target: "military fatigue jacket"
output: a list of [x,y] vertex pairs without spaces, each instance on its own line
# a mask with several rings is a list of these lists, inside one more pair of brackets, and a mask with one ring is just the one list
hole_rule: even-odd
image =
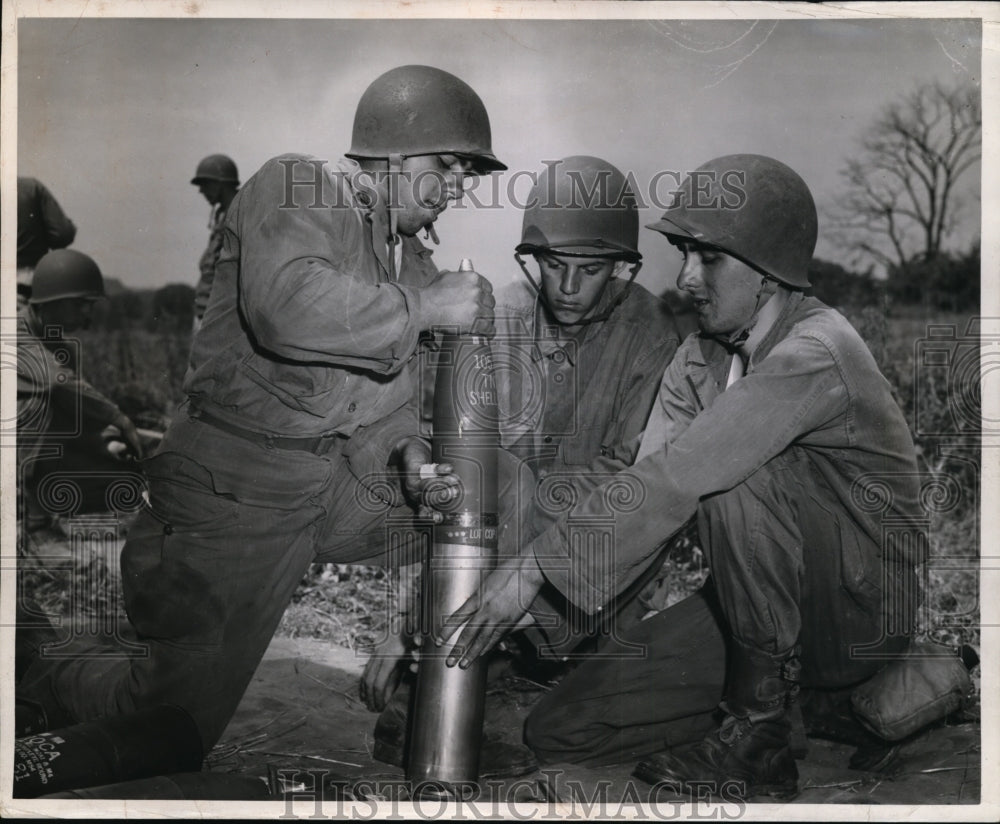
[[89,432],[98,433],[110,424],[115,424],[124,416],[119,407],[87,382],[78,372],[78,357],[75,341],[64,341],[59,330],[46,330],[31,305],[19,311],[17,330],[17,387],[18,453],[21,460],[32,451],[29,444],[42,437],[75,436]]
[[[529,546],[547,577],[575,604],[593,613],[641,574],[663,544],[694,514],[702,497],[733,488],[793,444],[804,451],[818,477],[828,485],[863,537],[882,552],[882,526],[886,519],[917,519],[919,485],[914,446],[903,415],[865,343],[843,316],[816,300],[794,293],[751,357],[744,377],[725,388],[731,357],[718,342],[698,334],[687,337],[664,374],[656,402],[667,418],[667,444],[606,484],[590,489],[575,508]],[[573,548],[569,537],[574,525],[588,521],[613,519],[615,540],[614,570]],[[915,563],[921,558],[903,553],[903,563]]]
[[[617,301],[627,287],[621,280],[611,280],[594,314],[598,317],[614,307],[607,319],[584,326],[579,335],[568,339],[560,335],[560,327],[547,321],[534,289],[519,281],[499,292],[496,310],[497,335],[491,343],[495,363],[502,447],[530,467],[537,482],[545,482],[536,495],[532,514],[523,528],[541,531],[560,508],[546,506],[549,499],[567,484],[576,484],[579,475],[593,482],[592,462],[603,457],[601,471],[606,475],[632,464],[661,375],[676,351],[679,339],[673,316],[666,304],[635,283],[621,303]],[[522,540],[535,536],[533,530],[521,535]]]
[[76,237],[76,227],[44,184],[32,177],[17,177],[17,268],[33,268],[48,251],[68,247]]
[[199,260],[199,267],[200,275],[195,292],[194,313],[196,318],[201,319],[206,309],[211,292],[216,263],[223,246],[224,233],[223,229],[226,215],[226,210],[220,207],[213,212],[211,231],[208,244]]
[[421,290],[438,274],[428,252],[416,238],[404,238],[399,279],[391,279],[387,245],[389,234],[385,207],[373,208],[355,189],[359,166],[347,159],[334,166],[303,155],[284,155],[270,160],[242,186],[228,209],[212,293],[202,326],[194,342],[184,388],[192,403],[229,424],[273,436],[298,437],[338,434],[352,439],[345,453],[360,476],[383,469],[391,447],[403,436],[418,432],[412,371],[405,368],[418,346]]

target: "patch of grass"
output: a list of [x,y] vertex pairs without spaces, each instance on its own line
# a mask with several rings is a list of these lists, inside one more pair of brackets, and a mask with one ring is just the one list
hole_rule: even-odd
[[121,593],[121,583],[117,563],[121,542],[118,537],[101,540],[85,537],[87,532],[74,536],[77,525],[71,519],[62,525],[69,537],[47,530],[29,538],[18,560],[18,595],[31,599],[40,610],[59,619],[74,619],[77,625],[107,626],[126,619]]
[[328,640],[347,648],[356,649],[374,644],[386,636],[390,623],[388,608],[393,583],[384,569],[376,567],[328,563],[313,565],[300,584],[278,627],[277,634],[287,637],[306,637]]

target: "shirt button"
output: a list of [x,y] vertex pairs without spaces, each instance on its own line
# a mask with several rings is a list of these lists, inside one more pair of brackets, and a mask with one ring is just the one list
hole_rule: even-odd
[[543,442],[546,443],[551,443],[553,439],[552,438],[551,436],[547,435],[543,437]]
[[353,413],[355,412],[357,408],[357,404],[355,402],[351,402],[348,406],[348,412]]

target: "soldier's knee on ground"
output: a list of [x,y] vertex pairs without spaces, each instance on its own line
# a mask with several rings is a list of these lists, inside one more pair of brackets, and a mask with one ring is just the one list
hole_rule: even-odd
[[587,748],[585,744],[581,745],[579,740],[584,737],[576,725],[579,719],[564,703],[550,701],[547,695],[534,708],[525,721],[523,732],[524,743],[533,751],[540,762],[549,763],[574,760],[574,756]]

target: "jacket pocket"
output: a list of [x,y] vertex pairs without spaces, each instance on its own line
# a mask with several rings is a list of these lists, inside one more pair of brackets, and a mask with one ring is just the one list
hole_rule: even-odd
[[343,404],[350,375],[345,370],[322,365],[295,365],[283,362],[273,361],[251,354],[240,363],[238,370],[243,377],[255,384],[289,408],[319,417],[327,417]]

